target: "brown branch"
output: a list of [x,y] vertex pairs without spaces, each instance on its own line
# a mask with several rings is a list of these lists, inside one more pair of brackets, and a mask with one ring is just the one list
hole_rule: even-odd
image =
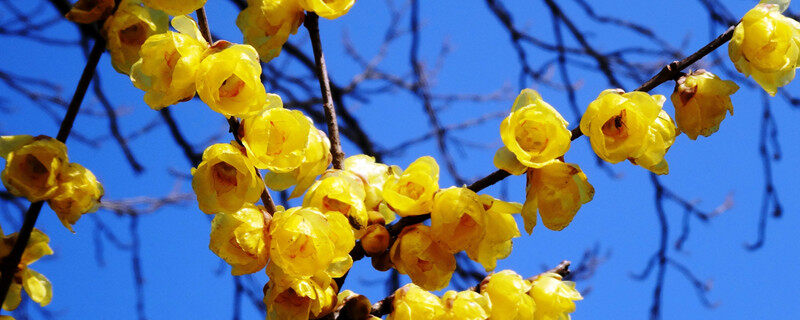
[[197,8],[196,13],[198,21],[198,25],[202,35],[209,44],[211,44],[213,39],[210,30],[206,14],[204,6],[200,8],[198,10]]
[[[12,281],[15,275],[23,253],[27,245],[44,202],[40,201],[32,203],[25,215],[22,227],[18,233],[18,236],[10,253],[2,261],[2,265],[0,265],[0,301],[5,301],[9,289]],[[66,142],[90,83],[94,76],[97,65],[106,47],[106,41],[98,38],[95,42],[66,113],[59,129],[56,139],[62,142]]]
[[341,146],[335,106],[334,108],[333,100],[329,78],[324,56],[322,50],[318,22],[319,18],[317,14],[313,12],[308,12],[305,18],[304,27],[308,30],[312,45],[315,60],[316,72],[319,82],[324,103],[325,117],[328,129],[328,134],[331,143],[332,165],[334,169],[343,169],[344,153]]

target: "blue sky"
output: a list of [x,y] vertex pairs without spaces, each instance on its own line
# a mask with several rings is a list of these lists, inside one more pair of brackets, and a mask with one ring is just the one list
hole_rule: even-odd
[[[698,208],[710,212],[732,194],[735,206],[707,223],[691,220],[691,233],[682,252],[671,246],[679,236],[683,209],[668,201],[666,207],[670,228],[670,257],[688,267],[701,281],[714,280],[708,298],[720,305],[712,310],[701,305],[691,284],[675,267],[667,270],[662,306],[664,319],[706,318],[721,319],[785,318],[799,313],[800,275],[791,271],[800,261],[795,231],[800,222],[796,197],[800,131],[795,128],[800,112],[780,98],[770,99],[781,146],[781,159],[773,164],[776,185],[784,212],[782,219],[768,219],[766,244],[759,251],[746,251],[743,244],[755,241],[764,185],[763,169],[758,150],[763,103],[761,89],[751,89],[749,79],[733,97],[735,115],[725,120],[717,134],[693,142],[682,134],[667,155],[671,173],[660,181],[686,199],[698,201]],[[658,246],[660,231],[653,200],[654,194],[647,171],[629,164],[612,165],[615,177],[596,166],[586,139],[582,137],[573,144],[566,161],[579,163],[596,189],[594,200],[583,207],[569,227],[558,233],[539,225],[532,235],[515,239],[513,255],[498,263],[498,269],[511,269],[529,276],[566,258],[578,262],[586,249],[597,245],[610,255],[591,279],[577,283],[580,289],[591,289],[574,314],[575,319],[639,319],[648,317],[655,277],[636,282],[629,274],[641,271]],[[227,267],[208,248],[209,217],[198,210],[193,200],[181,206],[170,206],[138,218],[146,314],[149,319],[228,318],[233,315],[234,283]],[[125,245],[131,243],[131,220],[104,210],[82,219],[76,226],[77,234],[70,234],[47,208],[36,225],[50,236],[55,255],[31,265],[54,283],[53,303],[45,308],[61,319],[136,319],[136,298],[130,251],[117,247],[99,232],[98,220]],[[506,33],[482,1],[424,1],[421,8],[422,30],[421,58],[432,67],[444,42],[451,49],[433,83],[433,93],[488,94],[506,89],[512,96],[520,90],[517,79],[520,68]],[[161,125],[130,142],[133,152],[147,171],[135,176],[113,141],[106,138],[97,149],[73,139],[68,142],[70,159],[91,169],[105,185],[107,199],[165,195],[174,190],[190,192],[189,181],[170,175],[169,171],[189,173],[188,163],[156,113],[143,104],[142,95],[125,76],[115,73],[106,54],[99,64],[100,79],[112,103],[125,111],[120,119],[123,133],[129,134],[154,121]],[[689,54],[709,41],[708,13],[696,0],[669,1],[591,1],[598,12],[649,26],[662,38]],[[347,55],[341,40],[346,33],[365,58],[377,53],[389,17],[383,1],[359,1],[347,16],[333,21],[321,20],[324,49],[333,80],[344,85],[361,70]],[[430,131],[420,102],[406,91],[384,91],[367,101],[348,100],[348,109],[355,114],[372,140],[387,148]],[[52,47],[20,38],[4,37],[1,71],[47,79],[59,85],[64,98],[71,94],[86,60],[78,47]],[[493,171],[492,156],[500,143],[498,118],[453,135],[463,146],[453,149],[459,172],[471,181]],[[2,85],[0,134],[55,134],[57,126],[39,107]],[[224,120],[197,99],[170,108],[189,140],[200,150],[210,143],[229,141]],[[601,51],[633,46],[653,46],[651,41],[621,28],[598,25],[586,19],[572,1],[563,1],[564,10],[574,17],[593,45]],[[541,2],[505,1],[517,25],[548,42],[553,42],[551,16]],[[442,123],[453,124],[510,108],[511,100],[439,104]],[[383,284],[389,274],[373,271],[367,259],[356,264],[345,286],[376,301],[386,294]],[[241,42],[241,35],[235,26],[236,8],[227,1],[209,0],[208,11],[213,33],[227,40]],[[608,85],[602,76],[592,71],[571,67],[571,78],[580,85],[576,98],[581,111]],[[390,48],[380,69],[404,75],[408,70],[409,37],[403,34]],[[432,155],[443,163],[434,141],[427,141],[384,160],[404,167],[419,156]],[[76,122],[76,131],[93,138],[108,136],[106,119],[84,112]],[[572,123],[576,124],[564,92],[527,82]],[[485,191],[498,197],[507,189],[508,201],[524,201],[524,178],[514,177]],[[63,21],[45,31],[48,36],[77,40],[77,29]],[[731,12],[739,18],[757,1],[726,1]],[[6,233],[18,227],[19,216],[13,210],[0,221]],[[308,53],[311,51],[304,28],[290,39]],[[531,49],[528,56],[537,66],[555,55]],[[247,299],[243,300],[243,319],[259,318],[257,311]],[[95,96],[89,94],[84,104],[85,110],[103,111]],[[444,169],[440,184],[444,187],[455,183]],[[653,93],[671,94],[671,82],[658,87]],[[35,305],[27,308],[32,319],[42,318]],[[353,144],[344,143],[347,155],[359,152]],[[56,13],[47,5],[41,14],[50,17]],[[307,73],[294,63],[286,70]],[[258,272],[256,279],[263,286],[267,277]],[[272,62],[279,66],[289,60],[284,56]],[[641,84],[624,80],[628,90]],[[797,93],[797,82],[784,89]],[[646,60],[663,66],[669,60]],[[407,31],[407,14],[399,27]],[[726,45],[718,50],[725,59]],[[722,65],[733,68],[727,58]],[[558,81],[557,70],[549,70]],[[672,113],[670,102],[664,107]]]

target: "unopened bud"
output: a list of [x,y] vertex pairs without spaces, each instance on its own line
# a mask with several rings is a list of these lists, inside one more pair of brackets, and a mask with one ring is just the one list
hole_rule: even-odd
[[380,224],[374,224],[368,226],[365,234],[361,239],[362,246],[369,257],[386,251],[389,245],[390,235],[385,226]]

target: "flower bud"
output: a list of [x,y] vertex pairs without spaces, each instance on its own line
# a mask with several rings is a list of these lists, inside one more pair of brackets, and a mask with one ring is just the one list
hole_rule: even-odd
[[240,275],[253,273],[265,268],[269,256],[268,247],[265,242],[265,234],[269,221],[266,221],[265,214],[266,209],[262,206],[257,206],[247,203],[235,213],[222,213],[215,215],[212,223],[210,236],[209,249],[232,266],[231,275]]
[[588,181],[586,176],[577,165],[560,162],[556,162],[539,169],[530,169],[528,176],[526,201],[522,208],[522,215],[525,222],[525,229],[530,234],[537,222],[536,212],[538,211],[542,218],[544,224],[548,229],[559,231],[568,226],[582,205],[592,200],[594,193],[594,189]]
[[388,249],[390,240],[390,234],[384,225],[378,224],[371,224],[366,229],[366,233],[361,238],[361,243],[368,257],[380,254],[384,252]]
[[478,243],[485,233],[485,211],[479,197],[475,192],[463,187],[451,187],[440,191],[436,193],[431,211],[431,230],[436,240],[450,253],[455,253],[470,248]]
[[173,26],[182,32],[174,32],[170,31],[149,37],[141,47],[140,52],[141,57],[131,68],[130,78],[134,86],[145,91],[144,100],[152,109],[157,110],[184,101],[191,100],[195,94],[195,75],[201,61],[204,57],[208,45],[200,34],[194,21],[184,15],[173,18]]
[[204,6],[207,0],[143,0],[146,6],[162,11],[170,15],[175,16],[187,15],[195,11]]
[[112,64],[117,72],[128,75],[133,64],[139,60],[139,51],[143,43],[152,35],[167,32],[169,20],[167,15],[163,12],[142,6],[139,0],[123,0],[114,14],[106,20],[103,26],[102,33],[107,40],[107,47],[110,54]]
[[200,210],[208,214],[223,213],[235,213],[247,203],[256,203],[264,189],[263,184],[250,161],[244,154],[240,146],[231,144],[215,144],[205,149],[201,162],[196,169],[192,169],[192,188],[196,194]]
[[384,251],[384,252],[371,256],[371,263],[373,267],[377,270],[382,272],[387,271],[393,268],[394,264],[392,263],[391,256],[389,251]]
[[49,199],[54,196],[58,187],[58,176],[62,169],[68,162],[66,146],[62,142],[47,136],[34,137],[25,135],[19,136],[0,136],[0,155],[6,159],[6,165],[0,176],[5,187],[12,195],[24,197],[33,202]]
[[393,301],[393,311],[388,315],[387,320],[397,320],[438,319],[446,313],[440,299],[433,294],[412,283],[406,285],[395,291]]
[[433,197],[439,188],[439,167],[435,160],[429,156],[424,156],[415,161],[404,171],[400,172],[400,168],[392,167],[393,173],[383,186],[383,197],[387,204],[401,216],[407,216],[420,215],[429,212],[433,202]]
[[560,275],[553,273],[545,273],[536,277],[532,282],[532,287],[528,294],[534,299],[536,305],[535,320],[560,319],[569,319],[569,314],[575,311],[575,301],[584,299],[581,295],[575,288],[575,283],[571,281],[563,281]]
[[[516,161],[527,167],[539,168],[564,155],[570,146],[571,133],[568,128],[568,122],[550,105],[546,103],[536,91],[529,89],[524,89],[515,101],[510,114],[502,122],[500,128],[501,137],[505,146],[499,150],[495,157],[495,163],[498,168],[508,171],[513,174],[521,174],[525,169],[514,163],[506,163]],[[514,157],[507,155],[510,150]]]
[[257,116],[244,119],[241,126],[242,134],[242,142],[246,148],[248,155],[256,167],[277,172],[289,172],[301,166],[305,158],[305,153],[308,146],[309,137],[313,124],[303,113],[297,110],[291,110],[280,107],[280,99],[274,95],[270,95],[278,101],[271,104],[275,107],[265,110]]
[[371,308],[371,304],[368,298],[362,295],[353,292],[349,290],[345,290],[338,294],[337,298],[338,304],[335,310],[338,315],[337,319],[369,319]]
[[64,226],[74,233],[72,226],[80,219],[82,215],[88,213],[96,211],[100,203],[100,199],[104,194],[103,186],[99,183],[93,173],[77,163],[68,163],[61,171],[58,176],[58,188],[55,193],[54,197],[48,200],[48,204],[58,217]]
[[490,275],[483,280],[480,285],[480,292],[490,300],[491,306],[491,310],[490,319],[496,320],[532,319],[537,306],[532,297],[526,294],[531,289],[531,284],[513,271],[509,270],[504,270]]
[[675,90],[671,97],[672,102],[675,108],[675,121],[679,130],[687,135],[690,139],[695,140],[698,135],[709,136],[717,131],[727,112],[733,115],[733,108],[730,96],[738,90],[739,86],[732,81],[722,80],[716,75],[701,69],[684,76],[677,80]]
[[213,49],[210,54],[203,59],[198,68],[196,75],[196,90],[201,99],[214,111],[222,114],[228,117],[233,116],[245,118],[257,115],[266,108],[271,107],[277,102],[271,96],[269,100],[260,78],[262,71],[256,50],[250,45],[236,45],[218,44]]
[[795,69],[800,67],[800,23],[780,13],[786,8],[776,4],[764,3],[759,5],[747,12],[736,27],[728,48],[729,55],[737,70],[746,76],[750,76],[767,92],[773,96],[777,93],[777,88],[784,86],[791,82],[795,76]]
[[320,16],[327,19],[335,19],[347,13],[356,1],[354,0],[297,0],[302,8],[307,11],[312,11],[316,13]]
[[456,267],[455,257],[435,242],[430,227],[421,224],[417,224],[403,229],[391,249],[391,259],[398,272],[408,275],[415,284],[427,290],[440,290],[447,286]]
[[265,62],[269,62],[280,54],[282,46],[286,43],[290,34],[296,34],[305,17],[303,9],[293,0],[263,0],[250,5],[245,9],[241,11],[236,21],[236,24],[244,36],[244,41],[254,47],[259,54],[261,61]]

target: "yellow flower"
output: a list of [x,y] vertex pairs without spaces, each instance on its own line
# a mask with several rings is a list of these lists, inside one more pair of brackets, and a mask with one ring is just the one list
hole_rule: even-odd
[[286,172],[276,172],[270,171],[265,174],[264,179],[268,187],[274,190],[281,191],[285,190],[294,185],[295,187],[289,197],[291,199],[301,196],[313,184],[317,177],[326,171],[332,159],[330,151],[330,142],[326,134],[320,130],[311,127],[309,132],[308,143],[308,147],[305,149],[304,158],[301,165],[292,171]]
[[396,167],[392,167],[394,174],[385,182],[382,195],[387,204],[401,216],[407,216],[420,215],[429,212],[433,202],[433,197],[439,188],[438,182],[439,178],[439,167],[435,160],[429,156],[424,156],[415,161],[404,171],[400,174],[400,169]]
[[336,305],[338,289],[335,282],[329,277],[294,278],[280,276],[271,277],[265,288],[264,302],[266,306],[268,320],[300,320],[317,319],[330,313]]
[[355,243],[355,237],[348,221],[342,214],[335,212],[322,213],[318,209],[310,207],[297,207],[282,211],[276,212],[269,227],[268,242],[270,246],[270,260],[290,277],[311,277],[322,269],[331,277],[339,277],[345,274],[351,266],[353,261],[349,254]]
[[[635,92],[625,93],[619,89],[610,89],[602,92],[596,100],[591,103],[581,119],[580,127],[583,134],[590,138],[590,142],[596,154],[607,162],[617,163],[627,159],[636,162],[647,153],[653,150],[663,149],[664,153],[675,139],[658,139],[655,135],[660,129],[656,128],[663,125],[662,106],[666,98],[661,95],[652,95],[642,92]],[[653,143],[659,143],[652,147]]]
[[200,62],[204,57],[208,45],[200,34],[194,21],[186,16],[178,16],[173,19],[172,24],[179,32],[168,32],[151,36],[145,41],[140,50],[140,58],[131,68],[130,77],[134,86],[145,91],[144,100],[152,109],[158,110],[164,107],[192,99],[195,94],[195,76]]
[[104,188],[97,180],[93,173],[77,163],[68,163],[61,171],[58,176],[58,188],[55,193],[54,197],[48,200],[48,204],[58,217],[64,226],[74,233],[72,226],[80,219],[82,215],[88,213],[96,211],[99,206],[99,200],[104,194]]
[[331,19],[335,19],[347,13],[356,1],[354,0],[297,0],[302,8],[307,11],[312,11],[324,18]]
[[263,62],[268,62],[279,55],[283,44],[287,41],[290,34],[296,34],[298,28],[302,23],[304,19],[304,12],[294,0],[262,0],[250,5],[239,14],[236,23],[244,36],[244,41],[254,47],[258,51],[260,58]]
[[682,77],[676,82],[676,86],[671,98],[673,104],[675,108],[675,118],[678,129],[694,141],[698,135],[709,136],[717,131],[727,112],[733,115],[733,108],[730,96],[740,89],[733,81],[722,80],[716,75],[701,69]]
[[163,11],[170,15],[175,16],[187,15],[204,6],[207,0],[143,0],[145,5],[149,7]]
[[224,213],[217,214],[212,221],[209,249],[232,266],[232,275],[240,275],[252,273],[265,268],[268,258],[268,248],[265,242],[265,234],[268,221],[265,215],[266,209],[262,206],[257,206],[247,203],[235,213],[228,214]]
[[347,171],[337,170],[331,170],[325,174],[309,188],[308,192],[305,196],[302,205],[306,207],[314,207],[323,212],[335,212],[343,214],[348,220],[350,224],[355,230],[355,234],[356,238],[360,238],[364,233],[366,229],[368,220],[368,215],[364,203],[365,194],[364,187],[362,180],[354,174]]
[[529,293],[534,300],[536,305],[536,311],[533,320],[553,320],[570,319],[569,314],[575,311],[575,301],[583,299],[581,295],[575,288],[575,283],[571,281],[563,281],[560,275],[553,273],[543,273],[532,281],[532,288]]
[[107,18],[113,11],[115,4],[115,0],[78,0],[66,15],[66,19],[78,23],[87,24]]
[[384,164],[375,162],[375,158],[362,154],[351,156],[345,159],[343,164],[344,169],[357,175],[365,182],[365,189],[366,193],[365,204],[369,210],[377,211],[383,199],[382,193],[384,185],[392,174],[390,167]]
[[202,211],[208,214],[223,213],[235,213],[247,203],[254,203],[258,200],[264,188],[263,184],[252,164],[240,146],[231,144],[214,144],[206,149],[203,154],[202,161],[196,169],[192,169],[192,187],[197,196],[199,207]]
[[393,311],[388,315],[387,320],[436,320],[443,316],[445,311],[441,301],[438,297],[431,293],[426,291],[413,283],[410,283],[396,290],[394,294],[394,298],[392,302],[393,306]]
[[532,297],[526,294],[531,288],[530,283],[514,272],[510,270],[504,270],[490,275],[481,282],[480,287],[480,292],[486,296],[490,301],[491,305],[491,311],[490,318],[494,320],[521,320],[532,319],[537,306]]
[[491,304],[487,297],[471,290],[458,292],[450,290],[445,293],[441,299],[446,313],[438,319],[443,320],[483,320],[488,319],[491,311]]
[[273,107],[265,110],[257,116],[243,119],[240,129],[242,134],[241,138],[249,156],[257,168],[270,170],[274,172],[290,172],[303,164],[306,150],[309,144],[309,138],[313,124],[311,120],[298,110],[291,110],[280,107],[280,99],[272,95],[278,102],[271,103]]
[[451,187],[440,191],[436,193],[431,211],[431,230],[436,240],[447,252],[454,253],[476,246],[484,234],[486,214],[479,197],[475,192],[463,187]]
[[674,122],[666,112],[662,110],[654,123],[650,128],[650,133],[648,137],[648,141],[647,148],[641,156],[635,159],[629,159],[631,163],[641,166],[657,174],[662,175],[668,174],[669,170],[667,161],[664,158],[666,153],[674,142],[676,137],[679,133],[676,129]]
[[477,245],[471,247],[466,250],[469,257],[473,260],[482,264],[487,272],[495,269],[496,265],[496,260],[505,258],[509,256],[512,250],[512,239],[521,236],[515,220],[512,214],[520,213],[522,209],[522,205],[518,203],[511,203],[498,200],[488,195],[480,195],[480,200],[486,212],[484,237],[480,239]]
[[[567,129],[568,124],[558,112],[550,105],[546,103],[536,91],[529,89],[524,89],[515,101],[510,114],[501,122],[500,133],[505,146],[499,150],[495,157],[495,162],[497,167],[508,171],[509,165],[503,163],[514,158],[508,156],[509,151],[513,154],[518,162],[527,167],[539,168],[553,162],[557,158],[563,156],[570,147],[571,132]],[[512,167],[518,168],[508,172],[515,174],[520,174],[525,170],[519,170],[520,166],[512,164]]]
[[245,118],[256,115],[275,102],[269,99],[260,78],[262,71],[256,50],[251,45],[233,45],[222,43],[212,47],[211,53],[202,60],[196,74],[196,89],[199,96],[211,109],[228,117],[233,116]]
[[163,12],[142,6],[139,0],[123,0],[114,14],[106,20],[103,26],[102,34],[107,40],[107,47],[110,54],[112,64],[116,71],[123,74],[129,74],[132,65],[140,59],[139,52],[140,48],[147,38],[155,34],[167,32],[169,20],[167,15]]
[[560,162],[556,162],[542,168],[530,170],[527,179],[527,191],[526,200],[522,208],[522,214],[525,224],[526,231],[530,234],[536,224],[538,211],[542,218],[544,225],[549,229],[557,231],[563,230],[572,220],[582,205],[592,200],[594,193],[594,189],[588,181],[586,176],[577,165]]
[[729,55],[737,70],[747,76],[751,76],[765,91],[774,96],[778,88],[786,85],[792,81],[795,76],[795,69],[800,67],[800,23],[786,16],[781,13],[785,6],[763,2],[747,12],[736,27],[728,48]]
[[[37,229],[33,229],[29,241],[23,253],[19,264],[17,273],[15,274],[6,297],[2,304],[2,308],[9,311],[16,309],[21,301],[21,291],[23,288],[31,299],[43,306],[48,305],[52,298],[52,286],[49,280],[41,274],[27,267],[45,255],[52,255],[53,252],[49,245],[49,237]],[[3,237],[0,247],[0,259],[8,256],[17,238],[18,234],[14,233]]]
[[391,260],[394,264],[397,271],[402,274],[407,274],[415,284],[427,290],[440,290],[447,286],[456,267],[455,257],[444,249],[435,241],[430,227],[420,224],[405,227],[393,245],[390,252]]
[[33,137],[26,135],[19,136],[0,136],[0,156],[6,159],[6,166],[2,172],[1,179],[7,190],[13,195],[25,197],[32,202],[49,199],[54,196],[58,186],[57,176],[68,161],[66,146],[58,140],[44,136]]

